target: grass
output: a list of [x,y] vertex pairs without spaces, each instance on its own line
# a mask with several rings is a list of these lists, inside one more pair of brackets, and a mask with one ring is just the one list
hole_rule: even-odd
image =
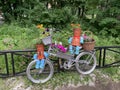
[[68,71],[64,72],[56,73],[54,75],[50,80],[43,84],[34,84],[26,78],[26,75],[24,78],[26,86],[30,86],[30,85],[34,86],[34,89],[37,90],[38,90],[38,88],[41,90],[43,88],[48,88],[53,90],[57,87],[59,87],[73,85],[77,86],[79,83],[83,84],[83,85],[88,83],[91,78],[89,75],[82,75],[78,73],[75,71]]
[[[85,85],[91,85],[91,81],[93,84],[92,83],[93,87],[97,80],[98,81],[105,85],[109,83],[110,81],[119,82],[120,80],[120,76],[119,78],[120,73],[119,69],[120,69],[120,67],[118,68],[114,67],[114,68],[96,69],[93,71],[94,72],[88,75],[84,75],[80,74],[76,71],[68,71],[57,73],[55,73],[51,79],[45,83],[43,84],[36,84],[32,83],[26,76],[10,77],[12,78],[2,79],[0,77],[0,90],[11,90],[11,88],[15,88],[15,86],[20,85],[22,81],[23,85],[22,84],[21,88],[25,89],[29,87],[31,87],[32,90],[43,90],[43,88],[46,89],[55,90],[53,89],[59,88],[65,86],[65,87],[70,86],[76,86],[74,87]],[[6,86],[7,84],[7,88]]]
[[27,28],[21,27],[19,26],[12,23],[12,24],[9,25],[5,24],[1,27],[0,26],[0,30],[1,34],[0,32],[1,37],[0,42],[1,46],[0,44],[0,50],[14,50],[18,49],[16,50],[22,49],[33,48],[33,45],[37,42],[35,41],[38,36],[39,38],[39,32],[37,29],[36,30],[34,25],[32,28],[25,27]]
[[0,90],[10,90],[8,89],[7,88],[5,84],[5,80],[1,78],[0,79]]
[[120,65],[119,67],[115,67],[105,68],[104,70],[104,67],[101,71],[102,73],[108,75],[112,80],[116,82],[120,82],[120,75],[119,77],[120,73]]

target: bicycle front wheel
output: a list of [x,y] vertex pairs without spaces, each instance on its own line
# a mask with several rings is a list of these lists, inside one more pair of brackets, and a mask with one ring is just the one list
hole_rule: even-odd
[[44,69],[37,69],[35,68],[36,62],[36,60],[34,60],[31,62],[30,63],[27,68],[26,72],[28,79],[32,81],[34,83],[44,83],[48,81],[53,75],[54,71],[53,64],[52,65],[51,61],[47,60],[45,60],[45,64]]
[[76,61],[75,65],[78,72],[82,74],[89,74],[95,69],[96,65],[96,58],[93,53],[89,52],[82,52],[76,57]]

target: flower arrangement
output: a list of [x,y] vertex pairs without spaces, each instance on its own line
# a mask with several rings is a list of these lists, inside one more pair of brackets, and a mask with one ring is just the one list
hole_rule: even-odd
[[49,31],[51,31],[47,28],[43,27],[43,24],[38,24],[40,25],[37,25],[38,30],[39,28],[40,35],[40,39],[42,39],[50,35]]
[[80,24],[73,24],[72,22],[71,26],[73,29],[78,28],[80,28]]
[[92,37],[88,36],[85,34],[83,35],[84,41],[85,42],[93,42],[94,40]]
[[90,31],[84,31],[83,34],[84,42],[93,42],[94,41],[93,37],[93,33]]
[[36,44],[41,44],[43,38],[44,38],[50,35],[49,31],[51,31],[49,29],[44,27],[43,24],[40,24],[35,27],[39,30],[39,38],[36,39]]
[[58,51],[61,52],[66,53],[67,52],[67,48],[64,47],[60,41],[59,45],[58,43],[55,43],[51,44],[52,48],[55,48],[58,53]]
[[89,51],[94,50],[95,44],[95,40],[93,38],[93,33],[90,31],[85,31],[83,34],[84,41],[83,48],[84,50]]

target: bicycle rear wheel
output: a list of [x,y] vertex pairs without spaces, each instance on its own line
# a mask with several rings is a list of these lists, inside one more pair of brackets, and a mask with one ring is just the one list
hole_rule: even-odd
[[82,52],[76,57],[76,61],[75,65],[78,72],[82,74],[89,74],[95,69],[96,65],[96,58],[93,53],[89,52]]
[[35,68],[36,62],[36,60],[34,60],[31,62],[30,63],[27,68],[26,72],[28,79],[32,81],[34,83],[45,83],[46,82],[53,76],[54,70],[52,63],[48,60],[45,60],[45,64],[44,69],[37,69]]

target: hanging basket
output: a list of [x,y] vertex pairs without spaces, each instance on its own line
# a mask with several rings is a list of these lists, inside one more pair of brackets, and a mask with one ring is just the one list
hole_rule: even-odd
[[48,45],[52,43],[52,41],[51,36],[50,36],[43,38],[42,41],[44,45]]
[[[90,31],[86,31],[83,33],[87,35],[89,32],[89,37],[88,35],[89,40],[85,40],[87,41],[83,40],[85,41],[83,45],[83,50],[88,51],[94,50],[95,44],[95,40],[93,38],[93,33]],[[90,41],[90,39],[91,39],[91,40]]]

